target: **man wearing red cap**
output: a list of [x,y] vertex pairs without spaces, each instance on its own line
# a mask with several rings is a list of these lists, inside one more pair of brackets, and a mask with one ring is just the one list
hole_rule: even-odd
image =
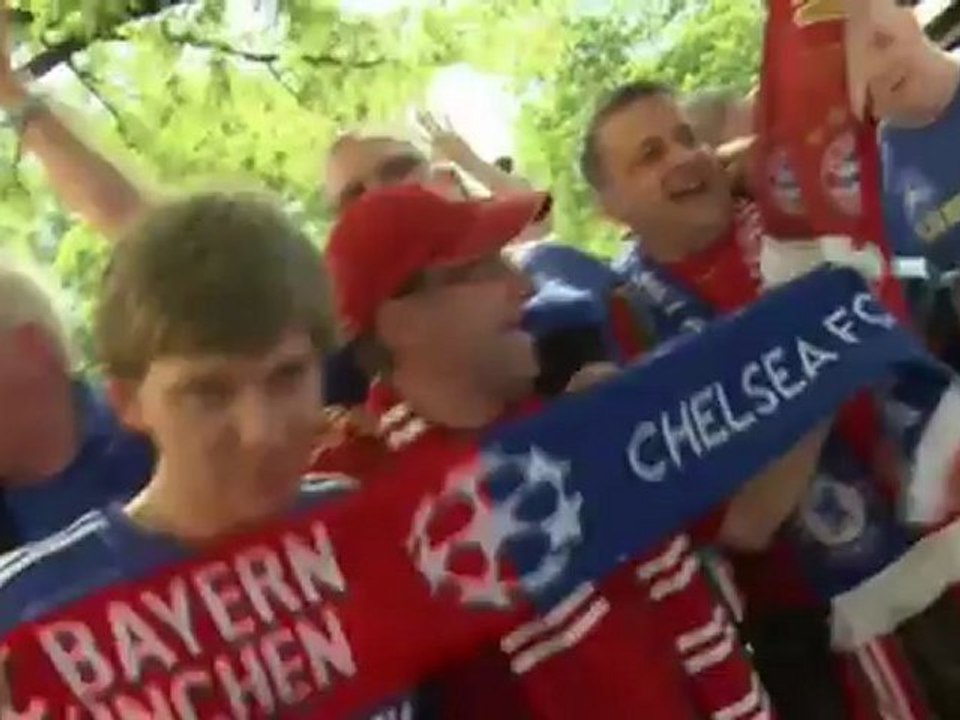
[[[372,191],[346,209],[333,229],[326,251],[340,319],[367,370],[378,378],[369,400],[386,453],[428,453],[447,444],[469,442],[495,423],[539,408],[532,391],[539,364],[531,336],[521,328],[523,306],[531,290],[528,280],[501,256],[501,249],[544,212],[546,200],[541,194],[520,195],[500,201],[455,202],[416,186]],[[729,614],[703,576],[689,536],[677,536],[640,561],[628,562],[615,576],[562,602],[546,617],[536,618],[502,640],[499,648],[467,667],[454,669],[437,683],[444,715],[451,717],[508,717],[581,718],[594,714],[607,718],[769,718],[766,696],[738,644]],[[810,473],[796,457],[806,454],[813,437],[751,484],[728,512],[744,525],[757,519],[757,486],[788,493],[794,475],[804,477]]]

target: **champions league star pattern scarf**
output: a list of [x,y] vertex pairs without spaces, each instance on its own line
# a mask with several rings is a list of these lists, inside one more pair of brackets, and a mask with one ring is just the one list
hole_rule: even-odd
[[[862,388],[886,380],[944,379],[944,372],[879,305],[855,272],[825,269],[764,297],[749,309],[678,340],[618,378],[583,395],[560,399],[545,413],[496,429],[475,446],[452,446],[428,465],[397,462],[378,477],[363,478],[363,492],[253,534],[234,537],[200,556],[139,581],[113,586],[12,631],[0,651],[14,703],[3,718],[83,718],[348,717],[403,689],[514,628],[522,612],[548,610],[586,581],[602,577],[719,503]],[[465,551],[482,553],[486,570],[466,577],[455,572],[456,554]],[[452,513],[467,510],[466,519],[446,535],[433,532]]]

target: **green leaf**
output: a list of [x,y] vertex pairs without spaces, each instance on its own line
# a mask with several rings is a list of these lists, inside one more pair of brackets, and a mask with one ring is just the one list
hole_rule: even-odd
[[[435,71],[460,62],[504,77],[518,97],[516,136],[518,167],[536,183],[554,192],[554,226],[560,239],[606,256],[618,250],[620,230],[602,221],[576,168],[583,128],[599,95],[638,74],[658,74],[687,91],[720,84],[746,89],[754,81],[760,52],[760,0],[472,0],[412,3],[403,10],[374,17],[342,14],[337,0],[282,0],[273,27],[250,30],[229,25],[225,0],[195,0],[131,21],[154,3],[149,0],[32,0],[13,4],[30,11],[31,26],[17,35],[32,53],[43,51],[39,44],[86,38],[90,46],[73,58],[80,79],[65,73],[49,85],[61,101],[74,106],[75,125],[123,167],[138,168],[159,186],[178,190],[212,182],[256,182],[276,190],[320,244],[332,220],[318,190],[322,156],[337,133],[366,120],[394,120],[422,99]],[[0,246],[32,253],[52,266],[74,301],[83,351],[89,352],[88,314],[108,247],[99,236],[60,209],[36,161],[24,160],[14,172],[0,173]],[[16,155],[12,136],[0,129],[0,164],[9,165]]]

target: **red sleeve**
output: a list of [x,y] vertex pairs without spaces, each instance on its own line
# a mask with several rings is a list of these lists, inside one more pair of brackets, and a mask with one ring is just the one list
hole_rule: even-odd
[[431,705],[437,709],[437,717],[443,720],[529,720],[530,713],[519,683],[510,670],[507,658],[494,646],[430,680]]
[[335,443],[325,442],[316,448],[307,474],[335,473],[347,475],[358,479],[367,476],[381,464],[386,454],[381,442],[376,438],[360,436],[348,436]]
[[651,348],[654,344],[651,331],[637,315],[629,301],[620,289],[614,289],[608,299],[608,309],[612,334],[618,349],[627,360],[633,360]]

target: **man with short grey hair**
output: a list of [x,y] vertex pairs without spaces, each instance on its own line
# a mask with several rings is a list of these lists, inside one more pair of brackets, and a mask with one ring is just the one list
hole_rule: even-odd
[[152,462],[152,452],[146,439],[124,433],[95,390],[73,373],[69,336],[54,298],[56,293],[32,266],[8,256],[0,255],[0,547],[9,548],[46,535],[66,524],[90,508],[129,496],[147,479]]

